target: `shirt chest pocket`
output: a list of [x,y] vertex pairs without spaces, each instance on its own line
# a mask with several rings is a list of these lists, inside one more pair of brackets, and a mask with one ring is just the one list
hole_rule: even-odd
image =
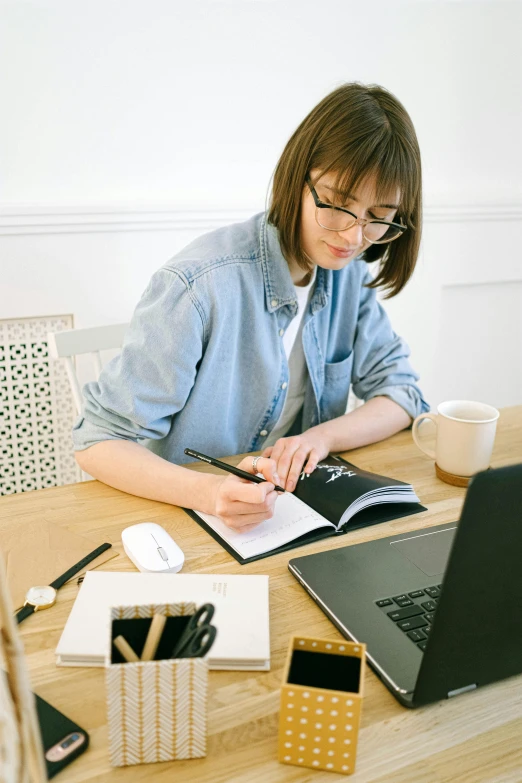
[[331,363],[325,363],[324,368],[324,386],[321,401],[321,420],[324,421],[343,415],[346,411],[350,386],[353,361],[353,351],[346,358],[340,361]]

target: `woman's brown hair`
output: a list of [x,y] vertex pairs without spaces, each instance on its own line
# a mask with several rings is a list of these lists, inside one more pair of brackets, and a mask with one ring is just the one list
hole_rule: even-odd
[[372,244],[361,257],[367,262],[380,261],[379,272],[369,287],[381,286],[387,290],[386,299],[396,295],[404,286],[412,274],[417,260],[421,235],[422,210],[421,166],[419,146],[411,119],[397,98],[380,86],[348,83],[331,92],[304,119],[287,143],[275,170],[268,219],[278,230],[281,247],[286,259],[294,258],[302,269],[309,271],[311,266],[300,245],[300,222],[302,197],[306,176],[315,168],[323,174],[330,172],[336,176],[334,186],[342,195],[352,193],[367,176],[375,177],[378,200],[399,188],[401,196],[398,213],[394,220],[408,226],[402,236],[388,244]]

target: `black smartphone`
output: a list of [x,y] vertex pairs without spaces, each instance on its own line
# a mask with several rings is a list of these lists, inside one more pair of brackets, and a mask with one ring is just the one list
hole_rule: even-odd
[[48,778],[52,778],[88,748],[89,736],[87,732],[62,713],[39,696],[35,694],[36,709],[41,733]]

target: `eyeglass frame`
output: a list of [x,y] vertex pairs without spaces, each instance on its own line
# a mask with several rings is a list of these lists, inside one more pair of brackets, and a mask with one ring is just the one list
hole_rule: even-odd
[[[408,227],[403,224],[375,219],[368,219],[360,218],[353,213],[346,209],[322,202],[319,198],[314,186],[312,184],[310,177],[306,176],[305,181],[309,188],[315,203],[316,209],[316,220],[319,225],[326,230],[337,231],[345,231],[350,229],[355,225],[360,225],[363,230],[363,235],[366,241],[372,244],[387,244],[402,236]],[[353,223],[342,229],[329,228],[321,224],[318,219],[318,209],[322,208],[331,209],[348,214],[354,219]],[[383,241],[381,240],[371,240],[367,238],[364,232],[364,228],[369,223],[376,223],[382,225],[391,226],[400,230],[399,234],[391,239]]]

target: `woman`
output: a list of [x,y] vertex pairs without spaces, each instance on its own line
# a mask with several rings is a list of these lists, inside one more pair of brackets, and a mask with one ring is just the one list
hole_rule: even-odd
[[[410,425],[412,418],[427,409],[408,361],[409,349],[393,331],[375,293],[379,285],[391,296],[401,291],[413,272],[419,248],[421,224],[421,162],[416,135],[409,116],[395,97],[381,87],[347,83],[323,99],[302,122],[287,144],[275,170],[270,210],[245,222],[214,231],[196,240],[155,273],[136,310],[120,356],[107,365],[98,382],[85,385],[85,408],[73,431],[77,460],[81,468],[102,481],[130,493],[214,514],[234,528],[245,530],[271,516],[276,499],[275,482],[292,491],[302,470],[310,473],[328,453],[348,450],[383,439]],[[185,446],[215,456],[263,450],[263,456],[255,467],[249,457],[240,464],[243,469],[260,471],[268,481],[258,485],[235,477],[200,474],[182,467]],[[350,385],[365,404],[345,414]],[[369,273],[367,262],[380,262],[375,280]]]

